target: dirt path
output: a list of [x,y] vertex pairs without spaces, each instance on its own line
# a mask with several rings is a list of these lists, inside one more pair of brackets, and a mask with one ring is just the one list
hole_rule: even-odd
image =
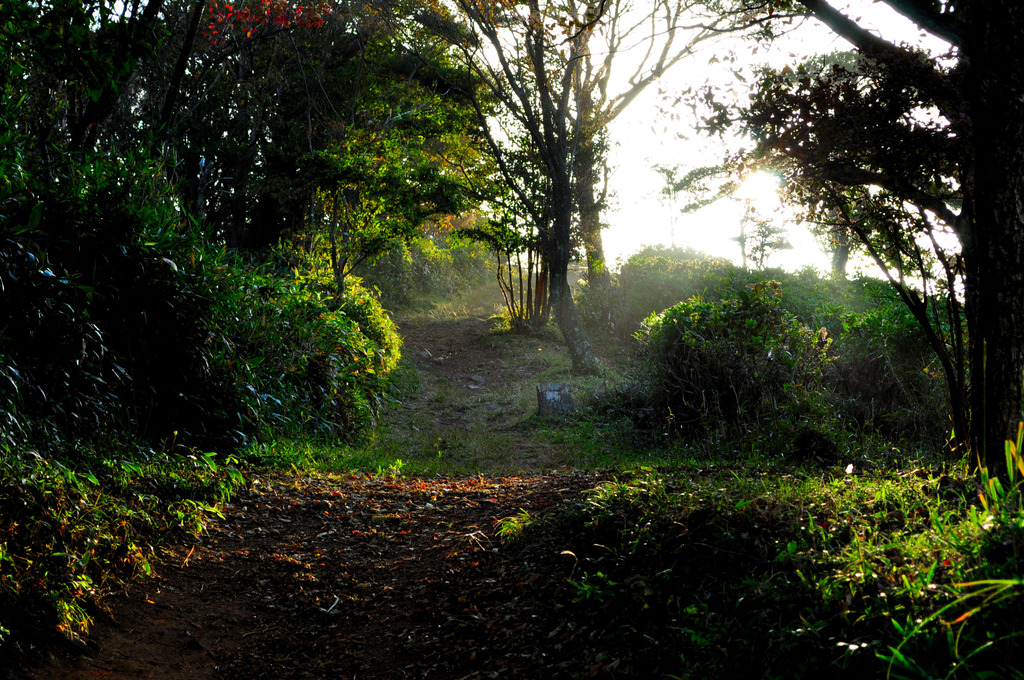
[[59,651],[42,664],[15,675],[30,680],[56,680],[100,677],[118,680],[332,678],[549,678],[552,664],[532,650],[528,638],[537,634],[519,600],[541,573],[572,569],[571,561],[554,550],[533,555],[502,550],[495,536],[495,522],[524,510],[534,515],[555,512],[597,481],[594,473],[542,473],[556,459],[552,449],[527,442],[518,423],[530,412],[530,385],[549,364],[534,357],[555,349],[536,342],[522,355],[497,347],[484,319],[463,320],[403,324],[407,354],[415,362],[423,385],[419,395],[408,400],[395,423],[412,446],[435,444],[472,465],[476,456],[493,456],[480,469],[517,469],[520,473],[449,478],[409,478],[346,474],[315,477],[255,476],[250,489],[236,497],[203,539],[159,556],[155,578],[104,600],[86,651]]
[[105,600],[106,614],[96,620],[91,653],[58,655],[50,665],[24,672],[25,679],[91,678],[170,680],[180,678],[421,678],[530,677],[530,664],[512,663],[521,652],[516,629],[497,626],[515,613],[516,600],[536,566],[503,556],[494,535],[495,520],[526,510],[534,515],[555,510],[595,481],[591,474],[577,474],[425,480],[358,476],[315,478],[256,478],[253,489],[227,506],[224,520],[213,523],[205,540],[161,556],[157,578]]
[[404,355],[416,365],[422,388],[416,397],[405,401],[391,424],[391,435],[403,444],[407,455],[426,449],[454,458],[448,463],[472,471],[512,472],[558,468],[565,463],[558,449],[533,433],[535,424],[526,422],[537,410],[536,384],[558,380],[567,364],[560,341],[554,338],[511,336],[491,332],[492,323],[483,316],[439,321],[401,321],[400,326],[405,341]]

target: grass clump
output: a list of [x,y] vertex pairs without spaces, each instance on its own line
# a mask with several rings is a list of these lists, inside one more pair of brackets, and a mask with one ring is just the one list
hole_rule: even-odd
[[537,645],[550,645],[580,673],[596,667],[610,677],[819,677],[822,673],[845,678],[883,677],[946,678],[1021,677],[1016,661],[1021,651],[1021,509],[1017,492],[991,484],[980,502],[972,479],[963,473],[899,472],[883,470],[825,474],[802,468],[712,467],[690,464],[667,468],[639,467],[595,487],[569,513],[533,520],[507,549],[529,551],[523,544],[548,545],[547,552],[560,553],[562,578],[537,586],[531,611],[539,618]]
[[0,460],[0,597],[0,648],[8,642],[21,640],[34,631],[53,629],[72,639],[87,632],[91,619],[93,602],[123,582],[149,574],[155,550],[164,543],[200,534],[208,516],[219,513],[218,507],[244,482],[233,458],[219,461],[213,453],[162,454],[139,454],[130,460],[110,456],[75,465],[32,451],[22,453],[6,450]]

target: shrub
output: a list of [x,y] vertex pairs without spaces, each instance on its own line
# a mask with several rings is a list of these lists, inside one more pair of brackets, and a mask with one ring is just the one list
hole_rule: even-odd
[[841,330],[830,350],[835,358],[826,371],[826,380],[830,390],[830,399],[838,413],[858,430],[879,433],[895,441],[912,441],[938,451],[948,433],[948,402],[941,370],[917,323],[902,302],[882,298],[872,310],[844,315]]
[[35,451],[20,454],[0,446],[0,652],[4,652],[7,638],[19,639],[34,630],[53,628],[70,638],[86,631],[91,619],[85,605],[112,590],[118,582],[148,572],[154,547],[167,540],[200,533],[207,514],[218,512],[213,505],[228,498],[242,479],[235,468],[215,462],[213,454],[161,455],[139,453],[137,462],[129,460],[124,445],[117,445],[116,455],[91,455],[85,467],[80,453],[72,457],[59,449],[52,458]]
[[757,272],[744,270],[723,259],[688,249],[655,246],[645,248],[631,256],[622,264],[609,292],[582,286],[578,300],[580,314],[591,331],[612,333],[621,340],[630,337],[646,317],[697,295],[709,301],[732,296],[749,285],[768,279],[781,281],[783,292],[778,305],[812,329],[827,328],[831,334],[838,334],[844,315],[853,312],[863,312],[875,306],[886,284],[877,280],[865,278],[846,280],[823,277],[809,267],[793,274],[776,268]]
[[875,305],[875,292],[878,286],[887,286],[883,282],[873,279],[860,278],[849,280],[821,276],[810,267],[793,273],[773,269],[759,274],[779,280],[783,286],[782,308],[813,329],[826,328],[830,334],[835,335],[841,330],[843,317],[848,313],[865,311]]
[[655,400],[670,413],[675,425],[685,430],[703,431],[716,424],[730,426],[753,422],[782,411],[797,415],[808,406],[811,392],[820,388],[825,357],[820,337],[778,306],[783,292],[778,282],[771,281],[751,285],[732,297],[711,301],[696,296],[646,320],[648,353],[654,370]]
[[6,358],[8,375],[15,377],[2,388],[17,404],[21,421],[37,428],[54,427],[68,435],[97,441],[112,434],[135,436],[154,443],[173,437],[198,445],[217,445],[226,426],[214,401],[223,389],[208,369],[207,352],[209,280],[203,266],[189,266],[199,240],[179,214],[157,168],[143,159],[121,158],[116,161],[102,156],[68,161],[52,169],[59,177],[23,177],[23,183],[4,186],[11,192],[0,198],[4,208],[0,223],[0,319],[0,351]]
[[579,314],[584,323],[594,332],[609,332],[620,340],[628,339],[637,331],[642,321],[650,315],[696,295],[708,298],[717,297],[718,291],[729,287],[731,279],[739,270],[723,259],[713,257],[688,249],[671,249],[663,247],[648,247],[632,256],[621,265],[619,273],[613,280],[611,291],[583,285],[578,297]]
[[[68,159],[52,168],[57,178],[18,171],[1,185],[0,206],[0,400],[9,421],[15,411],[17,423],[4,430],[7,440],[16,429],[35,442],[43,433],[94,442],[120,438],[159,448],[167,443],[223,450],[239,446],[268,419],[273,422],[334,424],[326,429],[349,436],[370,421],[388,372],[396,365],[400,350],[393,324],[374,299],[356,284],[341,301],[331,298],[321,280],[271,266],[252,272],[244,262],[225,263],[223,252],[207,244],[192,222],[181,215],[159,169],[142,158],[100,156]],[[0,150],[0,167],[18,167],[18,148]],[[274,394],[277,382],[295,389],[283,400]],[[301,412],[288,412],[289,402]]]
[[359,329],[372,343],[373,353],[371,359],[374,369],[381,374],[386,374],[396,368],[401,357],[401,340],[394,322],[376,298],[358,280],[352,279],[347,286],[346,294],[342,300],[338,311],[357,324]]
[[215,314],[219,319],[218,352],[214,360],[220,371],[234,375],[236,395],[240,404],[236,427],[241,433],[271,436],[311,436],[351,439],[373,424],[378,406],[386,397],[389,373],[396,367],[401,355],[401,341],[393,322],[374,297],[355,279],[349,279],[343,298],[334,298],[332,280],[313,273],[285,275],[269,266],[270,273],[256,273],[239,262],[223,269],[224,280]]
[[[816,334],[815,346],[827,347],[829,361],[818,366],[824,370],[816,383],[801,383],[800,391],[829,423],[847,433],[877,434],[894,442],[939,450],[948,432],[948,406],[940,370],[915,321],[884,281],[864,277],[845,280],[822,277],[810,268],[792,274],[778,270],[749,272],[691,250],[647,248],[625,261],[609,292],[584,287],[579,298],[581,316],[594,332],[612,332],[621,339],[634,332],[651,313],[683,303],[687,314],[714,309],[719,316],[697,313],[703,324],[713,317],[720,320],[740,314],[741,301],[765,274],[782,283],[769,306],[796,328],[805,327]],[[657,395],[665,388],[661,377],[651,389],[652,401],[664,407],[674,400],[675,418],[696,422],[711,412],[724,415],[742,410],[762,411],[764,407],[746,403],[753,394],[721,394],[713,389],[695,403],[679,394],[666,401]],[[820,428],[796,422],[787,437],[796,448],[822,449]],[[743,370],[751,376],[769,374],[779,367],[755,364]],[[737,361],[760,360],[757,353],[733,354]],[[700,370],[722,377],[709,366]],[[774,394],[773,387],[756,399]],[[723,347],[719,360],[730,352]]]
[[380,303],[390,309],[412,306],[425,299],[449,299],[467,289],[476,287],[491,277],[486,250],[479,244],[452,236],[436,235],[432,237],[421,237],[395,248],[372,263],[363,263],[355,271],[371,287],[379,291]]

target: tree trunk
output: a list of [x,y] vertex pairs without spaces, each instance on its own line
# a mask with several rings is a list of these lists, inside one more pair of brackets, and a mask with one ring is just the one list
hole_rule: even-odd
[[597,166],[599,159],[603,154],[601,147],[602,142],[594,137],[591,125],[585,123],[580,133],[580,149],[575,161],[576,173],[575,188],[575,198],[578,214],[580,235],[585,249],[587,260],[587,279],[591,286],[607,287],[610,282],[610,278],[603,247],[602,228],[600,217],[604,198],[598,196],[596,190],[600,172]]
[[194,0],[185,35],[161,108],[160,116],[155,129],[154,138],[154,147],[158,147],[161,142],[168,137],[170,132],[171,122],[189,58],[193,52],[195,40],[206,4],[205,0]]
[[567,172],[553,182],[553,207],[556,213],[547,236],[544,240],[549,270],[550,303],[557,323],[568,348],[574,371],[589,373],[596,371],[598,361],[589,338],[578,317],[568,282],[568,266],[572,255],[570,234],[573,198]]
[[967,273],[965,280],[966,313],[971,344],[971,439],[980,459],[992,472],[1006,475],[1004,441],[1014,435],[1021,416],[1022,378],[1024,374],[1024,182],[1024,55],[1014,43],[1024,32],[1024,5],[1017,0],[993,0],[968,3],[966,21],[970,29],[967,53],[971,59],[967,94],[974,138],[973,172],[968,172],[965,195],[971,198],[964,207],[971,221],[962,234]]
[[833,237],[833,246],[831,262],[832,273],[835,278],[841,280],[847,280],[847,275],[846,271],[849,259],[851,247],[850,237],[848,231],[844,228],[838,227],[834,230]]
[[610,282],[610,276],[605,258],[601,231],[600,216],[600,206],[590,206],[586,209],[581,205],[579,215],[581,235],[585,249],[587,261],[587,281],[594,286],[606,287]]
[[596,188],[600,180],[601,165],[606,156],[605,142],[601,137],[599,124],[595,117],[593,94],[589,88],[577,85],[575,92],[579,122],[576,141],[577,147],[574,163],[574,196],[579,222],[579,230],[587,258],[587,279],[590,285],[606,288],[611,283],[604,252],[600,218],[606,191],[598,195]]
[[555,318],[569,351],[574,371],[590,374],[596,370],[598,363],[592,344],[577,315],[567,277],[567,267],[555,266],[551,269],[550,286],[550,299]]
[[550,299],[548,295],[549,285],[549,271],[546,260],[542,255],[538,255],[537,260],[538,258],[535,289],[533,294],[534,306],[533,318],[535,319],[534,326],[538,328],[545,326],[549,322],[550,304]]

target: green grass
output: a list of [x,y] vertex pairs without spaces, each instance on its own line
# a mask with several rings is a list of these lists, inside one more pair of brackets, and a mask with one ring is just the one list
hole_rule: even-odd
[[[573,513],[541,518],[510,518],[501,527],[518,545],[544,544],[549,552],[570,554],[576,561],[570,578],[544,585],[534,602],[534,614],[554,627],[557,621],[591,621],[598,652],[623,674],[644,677],[819,677],[821,672],[840,677],[1022,677],[1013,660],[1021,653],[1020,628],[1021,601],[1019,508],[978,517],[973,478],[919,469],[910,473],[888,470],[833,474],[798,468],[765,470],[737,465],[703,466],[692,460],[660,469],[642,465],[592,489]],[[558,640],[569,658],[580,640]],[[994,549],[1003,553],[999,564],[992,559]]]
[[111,445],[108,457],[98,457],[97,451],[79,452],[77,465],[30,451],[0,450],[0,595],[0,649],[8,641],[49,625],[71,639],[87,632],[92,617],[85,606],[125,581],[148,574],[155,547],[201,532],[209,515],[219,513],[218,508],[244,481],[233,460],[195,451],[171,454],[135,451],[133,457],[125,457],[125,448]]

